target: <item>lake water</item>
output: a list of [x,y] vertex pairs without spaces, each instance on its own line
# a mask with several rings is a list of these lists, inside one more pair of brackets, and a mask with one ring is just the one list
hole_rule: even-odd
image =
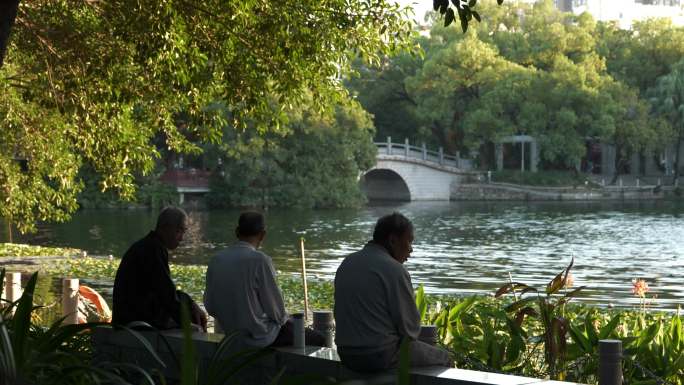
[[[636,307],[640,301],[631,292],[633,278],[645,279],[651,288],[649,295],[652,308],[673,309],[684,303],[684,204],[676,202],[576,203],[520,203],[510,202],[488,203],[415,203],[368,207],[351,210],[310,210],[272,209],[267,214],[268,232],[264,250],[273,257],[276,269],[283,274],[298,272],[299,265],[299,238],[306,239],[307,267],[312,276],[331,280],[343,256],[360,248],[370,237],[374,223],[379,216],[397,210],[407,215],[415,223],[416,231],[413,255],[406,264],[415,284],[422,283],[428,292],[456,294],[490,294],[509,280],[509,272],[515,280],[542,287],[574,257],[575,286],[588,286],[579,300],[604,306]],[[78,212],[70,223],[41,226],[38,234],[14,240],[46,245],[67,246],[85,249],[92,255],[122,255],[130,243],[145,235],[154,225],[156,212],[140,210],[91,210]],[[214,253],[234,241],[234,229],[239,211],[190,211],[193,223],[184,243],[172,256],[175,263],[206,264]],[[0,239],[6,239],[6,233],[0,231]]]

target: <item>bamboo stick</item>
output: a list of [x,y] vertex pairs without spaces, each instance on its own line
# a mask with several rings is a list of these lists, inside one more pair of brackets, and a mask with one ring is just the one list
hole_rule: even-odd
[[513,286],[513,281],[511,272],[509,271],[508,273],[509,277],[509,281],[511,285],[511,290],[514,297],[514,300],[517,301],[518,299],[517,294],[514,287]]
[[304,294],[304,316],[306,322],[308,319],[308,292],[306,276],[306,265],[305,258],[304,239],[302,236],[300,239],[301,263],[302,261],[302,278]]

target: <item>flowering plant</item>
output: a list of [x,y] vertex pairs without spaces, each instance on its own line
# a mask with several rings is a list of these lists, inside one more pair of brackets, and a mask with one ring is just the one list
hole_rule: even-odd
[[641,279],[636,279],[632,280],[632,282],[633,287],[632,289],[632,293],[637,296],[643,299],[646,295],[646,293],[650,291],[648,284],[645,280]]

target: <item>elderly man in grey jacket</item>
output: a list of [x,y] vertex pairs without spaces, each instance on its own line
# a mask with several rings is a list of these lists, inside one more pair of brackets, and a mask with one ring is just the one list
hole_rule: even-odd
[[397,367],[401,341],[405,338],[409,340],[410,362],[412,367],[437,365],[452,366],[448,352],[418,340],[421,326],[410,276],[403,264],[410,256],[414,234],[411,222],[404,216],[397,212],[379,219],[375,227],[372,240],[361,250],[346,257],[338,268],[335,278],[335,301],[334,312],[336,323],[336,344],[342,363],[354,371],[371,372]]
[[[258,250],[266,235],[265,217],[260,213],[254,212],[245,212],[240,215],[236,230],[237,242],[213,257],[209,264],[206,275],[206,289],[204,295],[204,303],[209,314],[216,318],[216,322],[224,331],[237,333],[233,340],[233,345],[236,349],[243,348],[261,348],[269,346],[282,346],[291,345],[293,341],[293,323],[285,308],[281,292],[277,285],[275,269],[269,256]],[[307,345],[324,346],[325,340],[320,333],[307,328],[305,332]]]

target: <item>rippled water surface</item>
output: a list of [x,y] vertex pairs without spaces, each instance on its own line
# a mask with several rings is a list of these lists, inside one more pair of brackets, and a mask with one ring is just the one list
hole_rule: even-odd
[[[412,203],[403,205],[368,207],[356,210],[272,210],[268,212],[268,233],[264,250],[273,257],[276,268],[283,273],[295,273],[300,263],[298,243],[302,235],[306,240],[308,271],[320,278],[332,278],[343,256],[361,247],[370,237],[375,219],[396,209],[411,218],[416,226],[414,253],[406,265],[412,275],[414,284],[421,283],[432,293],[489,294],[508,280],[510,272],[514,280],[542,286],[575,257],[575,286],[588,285],[581,300],[606,306],[637,306],[639,301],[631,292],[631,280],[637,278],[645,279],[651,288],[649,295],[652,307],[673,309],[684,302],[684,204],[672,202],[640,203],[453,203]],[[70,223],[42,227],[38,234],[23,240],[33,243],[84,248],[92,254],[120,256],[131,242],[143,236],[154,224],[156,213],[148,211],[80,211]],[[174,254],[174,263],[206,264],[214,252],[231,244],[238,211],[192,211],[193,224],[184,244]]]

